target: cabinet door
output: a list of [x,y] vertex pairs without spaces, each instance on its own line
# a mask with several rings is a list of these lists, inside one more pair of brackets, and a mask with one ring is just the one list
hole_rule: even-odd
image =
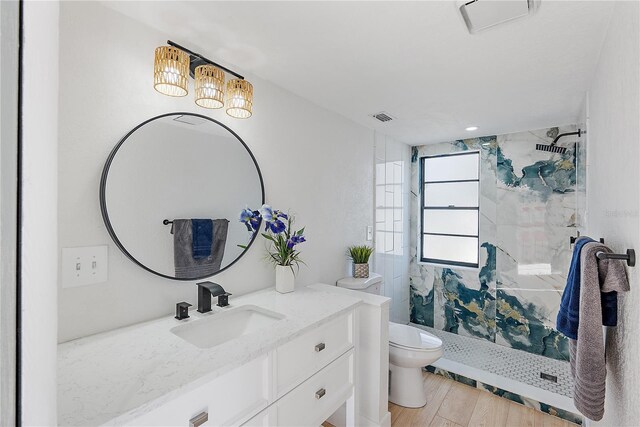
[[354,386],[354,352],[351,350],[300,385],[277,402],[277,426],[318,426],[332,414],[346,401],[353,398]]
[[208,421],[201,426],[220,426],[239,425],[266,408],[271,398],[270,394],[271,386],[270,376],[271,370],[270,355],[265,355],[225,374],[202,386],[181,395],[125,424],[133,426],[188,426],[190,419],[204,412],[208,413]]
[[353,347],[353,313],[349,313],[331,321],[283,345],[276,350],[276,373],[277,397],[281,397],[293,388],[317,372],[329,363]]

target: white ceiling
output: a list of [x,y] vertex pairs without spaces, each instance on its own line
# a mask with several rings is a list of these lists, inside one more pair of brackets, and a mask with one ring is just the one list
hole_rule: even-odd
[[[364,125],[411,144],[440,142],[459,138],[519,131],[575,122],[596,66],[612,8],[612,1],[542,1],[539,10],[531,17],[505,24],[475,35],[469,35],[454,1],[384,2],[103,2],[107,6],[159,30],[172,34],[171,39],[242,73],[252,73]],[[379,125],[369,114],[385,110],[397,120]],[[476,132],[465,132],[464,128],[473,125],[480,126]]]

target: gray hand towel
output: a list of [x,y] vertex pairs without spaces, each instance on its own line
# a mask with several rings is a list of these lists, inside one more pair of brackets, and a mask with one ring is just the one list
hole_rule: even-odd
[[213,220],[213,235],[211,253],[209,257],[198,259],[194,259],[193,255],[191,219],[174,219],[171,231],[173,235],[174,245],[174,255],[175,277],[178,278],[189,279],[202,278],[213,274],[220,270],[221,264],[224,254],[229,222],[227,219],[219,219]]
[[598,260],[596,256],[597,252],[612,252],[608,247],[596,242],[585,244],[581,252],[581,282],[580,295],[579,322],[577,340],[570,339],[570,361],[572,373],[574,380],[574,402],[577,409],[589,419],[597,421],[601,420],[604,414],[604,407],[606,372],[605,349],[603,341],[601,292],[623,292],[630,291],[623,260]]

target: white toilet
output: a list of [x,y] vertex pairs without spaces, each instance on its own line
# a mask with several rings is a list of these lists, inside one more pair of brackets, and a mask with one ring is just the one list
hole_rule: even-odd
[[[426,396],[423,386],[423,380],[421,368],[438,360],[443,354],[443,343],[439,338],[423,330],[412,326],[389,322],[389,356],[390,386],[389,401],[399,406],[415,408],[424,406],[426,402]],[[337,286],[379,295],[382,283],[382,278],[379,274],[371,273],[368,279],[358,279],[351,277],[344,278],[337,281]]]

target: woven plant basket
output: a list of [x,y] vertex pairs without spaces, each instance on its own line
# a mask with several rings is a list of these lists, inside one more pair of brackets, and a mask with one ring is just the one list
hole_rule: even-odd
[[367,263],[358,264],[354,263],[353,266],[353,277],[356,278],[368,278],[369,276],[369,264]]

